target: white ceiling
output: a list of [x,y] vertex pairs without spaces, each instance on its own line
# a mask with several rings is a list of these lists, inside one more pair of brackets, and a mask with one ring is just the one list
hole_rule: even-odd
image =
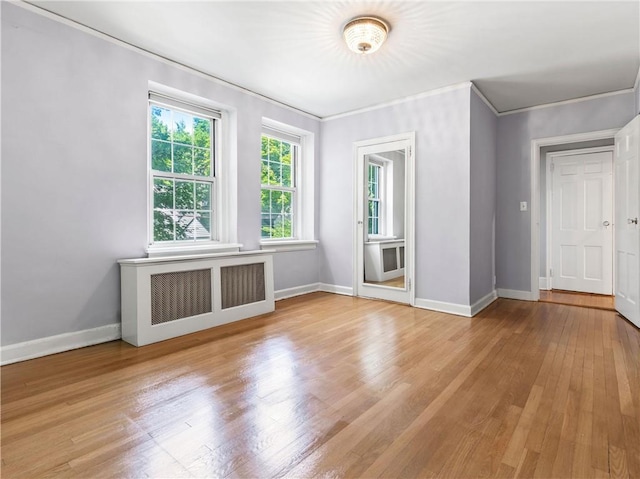
[[[499,112],[630,88],[634,86],[640,63],[640,1],[540,2],[503,1],[499,2],[339,1],[82,1],[36,1],[30,3],[149,51],[317,116],[326,117],[472,80]],[[380,16],[392,24],[389,39],[376,54],[362,56],[350,52],[342,41],[341,28],[352,17],[363,14]]]

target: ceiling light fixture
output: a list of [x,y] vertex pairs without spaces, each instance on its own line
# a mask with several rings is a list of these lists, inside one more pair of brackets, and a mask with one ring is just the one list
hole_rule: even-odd
[[377,51],[386,39],[389,31],[389,26],[385,21],[372,17],[364,16],[355,18],[348,22],[343,29],[343,34],[345,41],[350,49],[356,53],[365,54],[369,54]]

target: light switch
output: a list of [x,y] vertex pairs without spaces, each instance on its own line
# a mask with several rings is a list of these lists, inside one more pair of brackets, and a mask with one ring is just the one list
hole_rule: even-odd
[[526,201],[521,201],[520,204],[520,211],[527,211],[528,206]]

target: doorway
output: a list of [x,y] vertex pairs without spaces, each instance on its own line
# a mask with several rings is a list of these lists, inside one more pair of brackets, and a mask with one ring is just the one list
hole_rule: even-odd
[[546,282],[549,290],[560,290],[567,292],[591,293],[609,296],[613,295],[613,147],[603,147],[547,153],[546,161],[546,194],[547,198],[546,219]]
[[413,281],[414,267],[414,156],[415,134],[411,132],[403,134],[355,142],[355,176],[354,261],[354,295],[363,297],[381,299],[410,304],[414,303]]
[[534,301],[540,300],[540,289],[548,290],[547,277],[548,267],[546,263],[546,180],[544,162],[547,153],[551,151],[579,149],[613,144],[613,140],[618,129],[606,130],[561,136],[536,139],[531,141],[530,169],[531,173],[531,188],[530,229],[531,235],[530,242],[531,246],[530,253],[530,294],[526,294],[526,299]]

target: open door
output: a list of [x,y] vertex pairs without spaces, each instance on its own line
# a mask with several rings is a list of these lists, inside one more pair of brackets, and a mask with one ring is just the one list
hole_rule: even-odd
[[640,214],[640,170],[639,166],[640,142],[640,116],[638,116],[618,132],[615,137],[615,230],[615,307],[618,312],[634,324],[640,328],[640,228],[638,222]]

